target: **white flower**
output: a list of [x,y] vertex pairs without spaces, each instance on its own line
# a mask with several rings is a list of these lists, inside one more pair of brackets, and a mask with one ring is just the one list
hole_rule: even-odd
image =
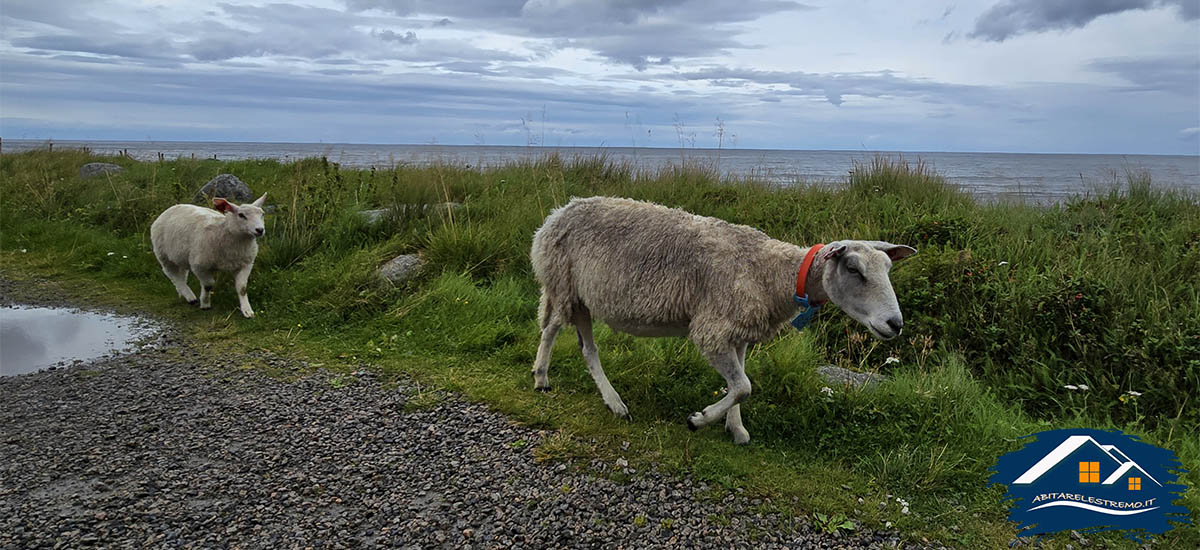
[[910,513],[909,508],[908,506],[903,506],[901,512],[901,513],[906,515]]
[[1079,389],[1079,387],[1074,385],[1064,385],[1066,386],[1062,386],[1066,389],[1074,391]]
[[997,264],[998,266],[1002,266],[1007,265],[1010,263],[1007,261],[1002,261]]
[[824,394],[828,396],[832,396],[833,392],[833,389],[827,386],[822,388],[821,387],[820,393]]
[[1130,390],[1126,392],[1126,393],[1134,397],[1138,397],[1142,395],[1142,393],[1136,391]]
[[888,357],[885,361],[885,365],[893,364],[896,363],[900,363],[900,362],[899,358],[895,357]]
[[115,252],[109,252],[108,251],[107,256],[111,256],[115,255]]
[[1080,391],[1088,391],[1090,388],[1086,385],[1084,384],[1080,384],[1078,387]]

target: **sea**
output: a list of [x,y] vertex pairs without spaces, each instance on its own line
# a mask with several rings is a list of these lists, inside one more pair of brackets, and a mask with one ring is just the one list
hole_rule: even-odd
[[783,185],[800,183],[838,185],[845,182],[857,163],[868,163],[877,156],[923,163],[980,201],[1019,201],[1038,204],[1060,203],[1071,196],[1100,193],[1125,183],[1127,174],[1149,174],[1154,186],[1185,190],[1200,196],[1200,155],[1066,154],[836,150],[803,150],[598,147],[536,147],[468,145],[397,145],[375,144],[151,141],[59,141],[2,139],[0,153],[7,154],[43,147],[86,148],[101,154],[124,154],[140,160],[187,158],[234,160],[271,158],[286,161],[323,156],[348,168],[386,167],[442,163],[483,168],[555,153],[566,159],[602,155],[611,160],[631,163],[635,168],[653,171],[673,164],[701,162],[733,177],[748,177]]

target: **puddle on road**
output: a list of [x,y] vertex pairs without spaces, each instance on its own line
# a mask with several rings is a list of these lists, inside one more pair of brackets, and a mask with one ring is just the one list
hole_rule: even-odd
[[69,364],[76,360],[88,361],[111,353],[129,349],[156,332],[155,327],[144,319],[68,309],[33,307],[0,308],[0,376],[9,376],[33,372],[63,363]]

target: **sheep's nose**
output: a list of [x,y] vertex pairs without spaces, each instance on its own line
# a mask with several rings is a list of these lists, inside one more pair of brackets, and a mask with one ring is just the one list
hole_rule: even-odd
[[260,227],[255,229],[256,236],[260,236],[264,235],[265,231],[265,228]]
[[903,326],[903,321],[901,317],[897,316],[895,317],[889,318],[886,322],[888,326],[892,329],[894,333],[898,335],[901,331]]

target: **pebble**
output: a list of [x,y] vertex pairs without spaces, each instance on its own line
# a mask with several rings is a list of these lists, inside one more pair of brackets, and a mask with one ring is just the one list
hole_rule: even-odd
[[[384,385],[366,364],[348,381],[300,362],[263,352],[232,353],[217,361],[202,359],[188,339],[169,329],[162,346],[79,365],[0,379],[0,539],[0,548],[146,547],[321,548],[664,548],[913,548],[893,531],[820,532],[803,518],[749,510],[758,502],[738,490],[713,500],[706,484],[644,468],[623,482],[607,478],[602,467],[537,460],[533,451],[555,432],[523,428],[499,413],[451,394],[434,406],[405,412],[403,403],[416,392],[406,381]],[[23,303],[63,305],[62,300],[0,277],[0,304]],[[264,365],[287,380],[272,378],[250,364]]]

